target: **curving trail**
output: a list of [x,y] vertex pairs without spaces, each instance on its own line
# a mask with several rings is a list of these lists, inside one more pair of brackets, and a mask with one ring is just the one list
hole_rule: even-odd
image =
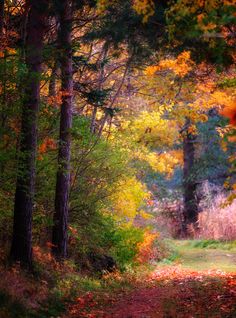
[[191,318],[196,317],[217,318],[226,317],[231,318],[236,317],[236,274],[225,273],[220,271],[208,271],[200,272],[187,271],[177,267],[167,267],[160,270],[156,270],[151,277],[147,279],[148,287],[136,289],[129,294],[124,296],[115,303],[112,308],[107,307],[107,312],[100,317],[135,318]]
[[236,318],[236,251],[197,249],[182,248],[182,245],[180,250],[182,263],[173,265],[169,265],[157,266],[155,270],[137,283],[135,283],[131,291],[104,296],[100,295],[85,295],[81,305],[81,298],[79,304],[74,304],[70,309],[70,313],[67,317],[74,318],[81,317],[94,318],[98,317],[109,318],[214,318]]

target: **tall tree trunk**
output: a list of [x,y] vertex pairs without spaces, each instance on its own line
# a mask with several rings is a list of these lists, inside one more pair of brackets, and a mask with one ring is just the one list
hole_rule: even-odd
[[26,52],[26,63],[28,71],[25,86],[24,99],[22,107],[21,129],[20,140],[20,150],[18,162],[18,172],[16,186],[14,212],[14,216],[13,237],[11,251],[11,258],[15,261],[19,261],[23,267],[30,267],[32,264],[32,218],[35,175],[35,165],[37,146],[37,120],[39,107],[40,91],[40,80],[42,59],[43,39],[46,26],[46,13],[48,2],[47,0],[29,0],[30,9],[27,27]]
[[196,230],[196,224],[198,217],[198,203],[196,195],[197,184],[193,169],[194,169],[195,153],[195,146],[196,136],[188,132],[188,127],[185,132],[183,143],[183,155],[184,159],[183,178],[184,200],[184,222],[183,227],[184,235],[188,235],[188,228],[191,223]]
[[60,3],[59,20],[60,24],[59,37],[59,43],[62,84],[62,99],[60,125],[60,137],[58,159],[58,166],[56,187],[55,202],[54,224],[53,228],[52,239],[53,246],[52,251],[55,256],[59,259],[64,259],[67,255],[67,235],[68,213],[68,202],[70,182],[70,164],[71,142],[72,113],[73,76],[72,67],[72,37],[71,33],[72,27],[72,4],[70,0],[61,0]]
[[[6,56],[4,53],[3,67],[2,71],[0,75],[1,79],[1,86],[2,90],[1,95],[1,115],[0,113],[1,121],[1,127],[4,128],[6,119],[7,118],[6,105],[6,82],[7,78],[6,73],[6,67],[7,65]],[[0,0],[0,50],[6,51],[5,50],[5,46],[4,44],[1,48],[2,43],[4,43],[4,10],[5,0]]]
[[4,22],[4,8],[5,0],[0,0],[0,39],[1,41],[3,36]]

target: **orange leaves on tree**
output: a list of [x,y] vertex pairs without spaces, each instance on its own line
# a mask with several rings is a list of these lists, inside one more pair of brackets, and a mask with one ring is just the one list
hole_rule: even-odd
[[[196,88],[196,92],[201,94],[204,93],[209,93],[214,91],[216,87],[216,83],[215,82],[211,80],[206,80],[208,81],[199,81],[201,82],[197,83]],[[201,65],[198,67],[201,68]]]
[[38,159],[41,160],[43,159],[42,154],[44,154],[48,151],[51,150],[55,150],[57,147],[55,140],[51,138],[47,137],[46,137],[41,145],[39,146],[38,151],[39,155]]
[[168,69],[174,72],[174,74],[175,74],[180,77],[184,77],[186,75],[192,70],[193,66],[194,65],[192,60],[191,59],[190,52],[188,51],[183,51],[176,59],[172,58],[165,59],[160,61],[158,65],[154,66],[150,66],[146,68],[145,73],[145,74],[149,76],[153,76],[156,72],[159,72],[164,70],[168,70]]
[[51,96],[47,98],[47,104],[50,106],[60,106],[62,102],[62,96],[61,92],[58,92],[60,93],[55,96]]
[[220,113],[225,117],[226,117],[230,120],[230,124],[236,126],[236,99],[234,100],[232,100],[231,103],[230,103],[223,108]]
[[144,238],[143,241],[138,244],[138,253],[136,258],[138,262],[142,264],[147,262],[155,258],[155,252],[154,243],[158,236],[158,234],[156,233],[151,233],[150,231],[146,231],[144,234]]
[[59,91],[57,95],[53,96],[49,96],[47,99],[47,104],[50,106],[54,106],[59,107],[62,103],[63,96],[64,97],[71,97],[71,93],[66,91]]
[[16,55],[17,52],[15,48],[15,42],[18,38],[19,40],[19,35],[15,30],[9,29],[10,30],[5,30],[4,34],[2,34],[0,44],[0,58],[5,58],[9,56]]

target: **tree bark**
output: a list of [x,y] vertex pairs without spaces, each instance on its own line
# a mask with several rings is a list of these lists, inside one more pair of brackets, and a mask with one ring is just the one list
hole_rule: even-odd
[[62,99],[60,123],[60,135],[58,159],[58,165],[55,200],[55,204],[54,223],[52,237],[52,252],[55,256],[57,258],[61,260],[67,256],[67,237],[68,215],[68,203],[70,183],[70,164],[71,142],[72,112],[73,77],[72,62],[72,5],[70,0],[60,0],[59,20],[60,24],[59,35],[59,43],[62,84],[61,88],[62,92]]
[[194,169],[195,153],[195,148],[194,143],[196,139],[196,136],[190,133],[186,129],[183,144],[183,155],[184,159],[183,178],[184,202],[184,220],[183,229],[184,235],[188,235],[188,229],[191,224],[193,225],[194,229],[196,229],[196,224],[198,217],[198,204],[196,196],[197,182],[196,182],[193,169]]
[[3,36],[4,22],[4,8],[5,0],[0,0],[0,39],[1,41]]
[[26,52],[27,77],[25,83],[24,99],[22,109],[20,143],[20,149],[18,161],[18,172],[16,186],[14,210],[14,214],[13,237],[11,249],[11,259],[14,261],[19,261],[22,266],[29,268],[32,264],[32,219],[33,203],[35,183],[35,166],[37,146],[37,121],[40,98],[40,80],[42,59],[43,39],[46,27],[46,15],[48,0],[29,0],[30,7],[29,16],[27,27]]

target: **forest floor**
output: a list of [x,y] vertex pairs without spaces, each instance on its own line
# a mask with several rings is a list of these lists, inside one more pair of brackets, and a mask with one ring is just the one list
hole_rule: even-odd
[[176,256],[174,261],[170,262],[165,260],[158,264],[149,272],[143,274],[126,288],[118,288],[115,293],[108,292],[88,293],[77,299],[76,303],[72,304],[66,317],[75,318],[79,317],[130,318],[223,318],[231,318],[236,317],[236,247],[229,244],[224,244],[211,242],[185,241],[175,241]]

